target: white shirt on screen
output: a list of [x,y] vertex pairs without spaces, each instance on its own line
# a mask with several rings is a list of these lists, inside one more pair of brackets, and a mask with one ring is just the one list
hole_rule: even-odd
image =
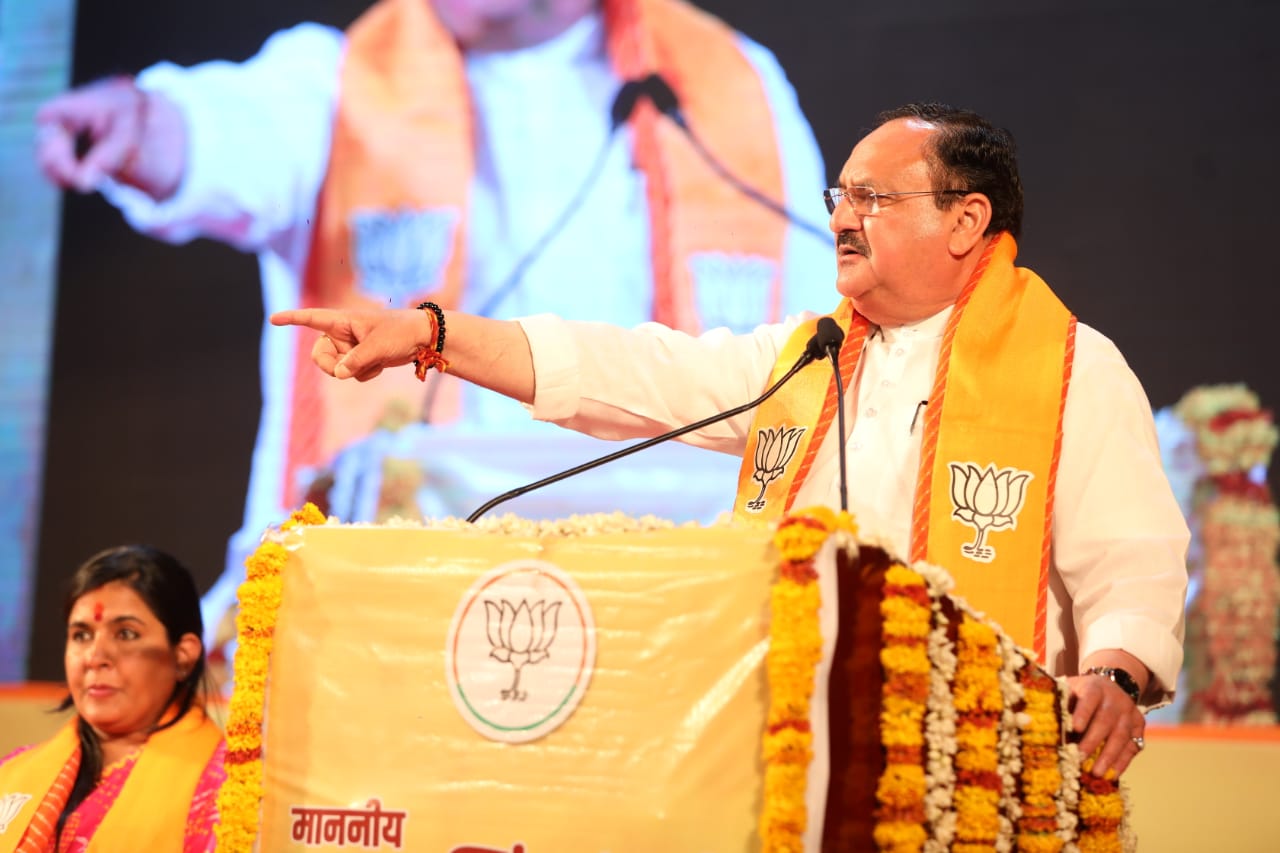
[[[182,108],[189,125],[188,170],[176,196],[160,204],[127,186],[107,185],[103,191],[137,230],[176,243],[207,236],[259,255],[265,314],[297,307],[315,201],[324,177],[344,44],[343,33],[311,23],[274,34],[246,63],[208,62],[187,69],[163,62],[138,75],[139,85],[165,94]],[[548,43],[520,51],[466,56],[466,72],[476,108],[477,158],[471,193],[465,311],[479,309],[561,211],[608,136],[610,106],[621,82],[603,54],[603,20],[594,13]],[[508,317],[543,311],[631,326],[650,317],[651,269],[644,178],[630,163],[629,147],[619,133],[596,185],[493,316]],[[291,508],[280,506],[295,330],[267,327],[261,339],[262,410],[242,528],[232,540],[224,579],[206,598],[206,622],[230,604],[246,558],[267,526],[281,522]],[[783,163],[786,208],[808,216],[816,229],[826,229],[819,195],[826,180],[820,152],[784,73],[768,50],[740,35],[741,46],[760,76],[773,116]],[[788,230],[783,275],[785,313],[832,308],[835,265],[831,241],[793,227]],[[531,421],[514,403],[478,388],[464,403],[466,423],[449,428],[430,427],[437,448],[451,429],[472,436],[494,426],[534,436],[549,426]],[[673,513],[706,514],[712,496],[727,509],[735,466],[730,460],[693,454],[685,464],[705,469],[706,476],[692,476]],[[457,465],[456,478],[473,481],[466,498],[476,502],[524,481],[524,472],[482,471],[483,458],[469,462],[441,453]],[[375,468],[387,442],[413,443],[413,428],[394,436],[378,436],[338,464]],[[352,494],[343,520],[359,520],[370,511],[370,489]],[[584,443],[566,463],[592,458],[617,447]],[[711,317],[743,329],[763,318],[746,310],[744,316]],[[595,501],[577,512],[614,509]]]

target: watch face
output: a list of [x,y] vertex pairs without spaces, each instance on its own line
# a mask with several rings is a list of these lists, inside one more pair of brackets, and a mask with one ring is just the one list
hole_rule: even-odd
[[1115,669],[1112,674],[1113,680],[1132,697],[1136,703],[1138,700],[1140,691],[1136,680],[1125,671],[1121,669]]
[[1092,667],[1086,672],[1107,677],[1128,694],[1135,703],[1139,702],[1140,694],[1140,689],[1135,679],[1125,670],[1113,667]]

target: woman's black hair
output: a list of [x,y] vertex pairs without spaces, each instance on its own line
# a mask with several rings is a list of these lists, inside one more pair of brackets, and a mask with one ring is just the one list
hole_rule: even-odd
[[[188,633],[203,637],[203,626],[199,595],[193,577],[187,568],[173,556],[147,545],[127,545],[101,551],[84,562],[68,581],[64,602],[64,623],[68,620],[75,604],[83,595],[113,582],[123,581],[136,593],[164,626],[170,646],[174,646]],[[81,751],[81,760],[73,787],[58,822],[57,831],[60,836],[66,820],[97,786],[102,769],[102,750],[96,734],[88,723],[81,718],[77,725]],[[177,704],[178,714],[158,728],[162,729],[174,724],[185,715],[204,691],[205,657],[203,650],[185,677],[176,684],[167,704]],[[58,709],[65,710],[75,705],[69,694]]]

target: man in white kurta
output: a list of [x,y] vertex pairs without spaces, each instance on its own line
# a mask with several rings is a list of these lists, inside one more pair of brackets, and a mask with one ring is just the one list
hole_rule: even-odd
[[[1153,701],[1170,693],[1181,665],[1181,604],[1185,586],[1186,526],[1163,472],[1149,404],[1141,386],[1112,341],[1082,323],[1077,330],[1074,366],[1066,402],[1053,527],[1054,551],[1050,579],[1047,667],[1056,674],[1071,674],[1095,649],[1127,648],[1148,665],[1161,687]],[[569,323],[549,315],[521,319],[539,377],[532,415],[576,430],[619,437],[645,436],[730,409],[758,395],[796,322],[765,326],[745,337],[716,332],[692,339],[651,324],[625,333],[599,324]],[[846,395],[848,503],[863,530],[878,532],[895,554],[910,554],[911,512],[922,441],[917,410],[930,394],[950,307],[917,323],[878,329],[868,341],[855,385]],[[820,449],[812,472],[797,494],[795,506],[840,506],[837,437],[833,430]],[[747,412],[689,436],[689,443],[741,458],[753,419]],[[593,356],[607,345],[612,357],[606,362]],[[817,362],[804,370],[830,370],[829,364]]]
[[[796,497],[798,505],[839,505],[838,441],[846,444],[850,507],[864,530],[880,531],[899,554],[908,554],[920,446],[920,407],[931,398],[948,318],[973,281],[980,289],[1000,264],[1012,269],[1023,201],[1011,137],[974,114],[939,105],[913,105],[890,112],[855,148],[827,198],[837,245],[838,291],[870,328],[860,370],[841,400],[851,427],[846,437],[829,433]],[[1188,530],[1161,467],[1150,407],[1136,378],[1110,340],[1083,324],[1075,324],[1067,394],[1061,402],[1060,457],[1053,495],[1045,654],[1049,670],[1068,679],[1072,721],[1084,754],[1100,750],[1094,773],[1122,772],[1144,746],[1144,709],[1168,700],[1181,666]],[[720,329],[695,338],[649,324],[629,330],[540,316],[504,324],[456,313],[447,317],[451,371],[530,405],[535,417],[609,438],[653,435],[755,399],[764,388],[797,321],[765,326],[742,336]],[[277,325],[304,325],[326,333],[311,354],[318,367],[338,379],[372,380],[384,369],[403,365],[438,336],[435,321],[414,311],[354,312],[307,310],[272,316]],[[689,435],[690,444],[741,456],[753,420],[745,414]],[[964,393],[974,397],[1008,379],[979,368]],[[1048,392],[1061,394],[1061,378]]]

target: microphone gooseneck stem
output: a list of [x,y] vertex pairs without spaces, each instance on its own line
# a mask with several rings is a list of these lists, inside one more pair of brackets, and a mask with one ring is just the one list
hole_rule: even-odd
[[813,361],[813,356],[806,351],[791,369],[759,397],[729,410],[705,418],[675,430],[643,441],[510,491],[497,496],[476,509],[466,520],[473,523],[495,506],[535,490],[655,445],[680,436],[744,412],[759,405],[769,398],[801,369]]
[[[604,143],[600,148],[586,175],[571,198],[553,221],[516,262],[508,274],[474,313],[481,317],[491,317],[499,307],[521,284],[526,271],[578,210],[588,193],[598,181],[617,135],[620,124],[615,118]],[[419,411],[419,422],[430,423],[442,376],[441,372],[434,372],[429,379],[430,383]],[[628,116],[635,104],[634,95],[626,109]]]
[[847,438],[846,429],[843,380],[841,373],[837,348],[830,351],[830,357],[833,365],[837,402],[838,455],[839,475],[840,507],[842,511],[848,512],[848,497],[846,443]]
[[554,237],[562,230],[569,220],[579,209],[584,199],[597,182],[617,135],[617,126],[610,131],[584,178],[571,198],[562,209],[556,218],[530,246],[513,267],[507,276],[475,312],[480,317],[490,317],[499,306],[520,284],[525,271],[541,254]]
[[638,82],[638,92],[649,98],[655,108],[678,126],[697,153],[715,174],[751,199],[789,222],[794,226],[827,243],[831,240],[831,232],[802,220],[781,203],[771,198],[736,175],[704,144],[686,120],[680,109],[679,99],[673,88],[660,73],[655,72]]

